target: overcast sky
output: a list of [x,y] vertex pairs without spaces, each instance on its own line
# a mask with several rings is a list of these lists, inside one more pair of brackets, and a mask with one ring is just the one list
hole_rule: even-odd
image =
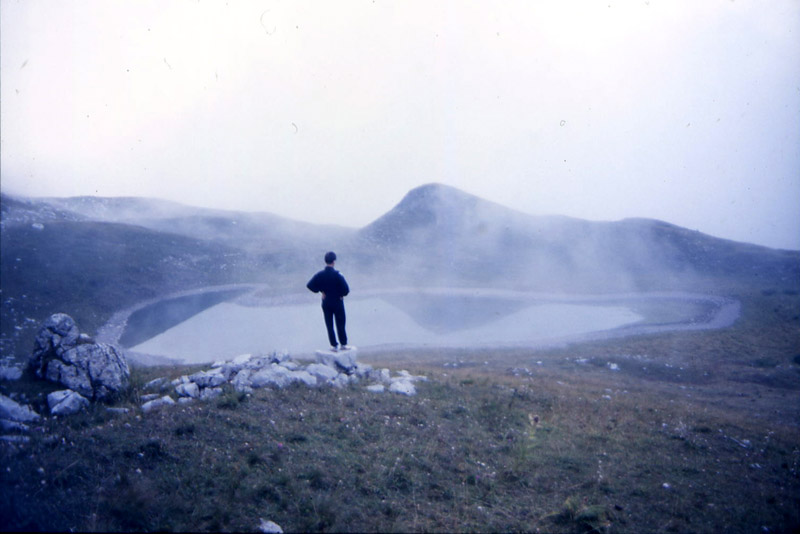
[[161,197],[193,205],[268,212],[313,222],[362,227],[392,208],[411,187],[439,181],[530,214],[561,214],[596,220],[649,216],[717,236],[778,247],[800,249],[800,2],[793,0],[484,1],[252,1],[0,0],[0,158],[3,192],[27,196],[122,195]]

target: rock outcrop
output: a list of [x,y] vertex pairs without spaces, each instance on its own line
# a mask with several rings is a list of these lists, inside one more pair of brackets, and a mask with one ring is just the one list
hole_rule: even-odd
[[89,336],[81,333],[75,322],[69,315],[59,313],[51,316],[43,323],[36,337],[30,365],[37,376],[60,384],[90,400],[106,400],[114,394],[127,388],[129,384],[130,371],[124,354],[114,346],[102,343],[97,343]]
[[[296,384],[311,387],[341,387],[367,382],[366,389],[371,392],[382,393],[386,391],[406,395],[416,395],[415,382],[428,380],[423,376],[415,376],[403,370],[393,377],[388,369],[375,370],[370,366],[357,362],[357,350],[350,350],[336,355],[323,350],[317,353],[317,362],[305,365],[295,361],[287,353],[274,353],[270,355],[259,355],[245,354],[228,361],[215,362],[210,369],[177,378],[170,383],[163,378],[153,380],[146,385],[145,389],[161,389],[162,393],[168,391],[167,384],[171,385],[178,402],[184,403],[217,397],[223,393],[223,386],[228,383],[237,392],[250,393],[256,389],[268,387],[281,389]],[[142,409],[147,412],[160,406],[174,404],[173,398],[168,395],[152,394],[142,396]]]

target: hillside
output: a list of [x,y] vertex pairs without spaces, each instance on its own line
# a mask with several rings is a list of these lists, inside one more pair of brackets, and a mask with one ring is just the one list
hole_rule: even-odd
[[192,207],[164,200],[129,197],[110,198],[98,197],[72,197],[68,198],[45,198],[42,202],[67,213],[75,214],[88,220],[111,222],[141,226],[156,231],[174,233],[198,239],[218,242],[254,253],[301,250],[310,252],[331,242],[340,242],[351,234],[353,230],[341,227],[317,225],[293,220],[268,213],[255,213]]
[[3,226],[0,244],[0,276],[2,280],[2,326],[0,330],[0,347],[3,353],[23,355],[30,351],[34,331],[45,317],[58,310],[67,310],[93,330],[109,317],[116,309],[181,288],[199,287],[217,284],[247,276],[255,267],[247,264],[241,252],[229,247],[173,234],[155,232],[139,227],[118,224],[81,221],[49,221],[32,225]]
[[800,279],[800,251],[781,251],[720,239],[656,220],[630,219],[614,222],[594,222],[560,216],[533,216],[518,212],[440,184],[430,184],[412,190],[397,206],[359,232],[358,260],[374,269],[407,274],[413,279],[421,275],[447,283],[462,284],[478,283],[553,291],[632,291],[720,287],[742,284],[764,285],[794,283]]

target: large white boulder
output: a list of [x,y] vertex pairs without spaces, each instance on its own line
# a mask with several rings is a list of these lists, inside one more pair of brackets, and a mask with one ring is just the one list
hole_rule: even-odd
[[114,346],[102,343],[96,343],[87,336],[80,333],[73,319],[65,314],[54,314],[43,323],[36,337],[34,349],[30,363],[37,376],[63,385],[90,399],[103,400],[118,392],[127,388],[129,384],[130,372],[127,361],[123,353]]

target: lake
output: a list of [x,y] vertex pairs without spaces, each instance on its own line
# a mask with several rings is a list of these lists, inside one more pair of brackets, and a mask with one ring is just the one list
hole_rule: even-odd
[[[504,295],[441,292],[425,294],[394,292],[346,299],[347,329],[350,343],[366,350],[378,350],[396,347],[411,348],[439,347],[446,348],[471,348],[529,346],[594,332],[612,329],[638,322],[643,318],[624,306],[547,302]],[[297,356],[313,354],[314,350],[328,348],[328,342],[319,302],[314,295],[308,295],[308,301],[268,306],[241,305],[235,302],[221,302],[200,312],[131,348],[135,352],[183,360],[187,363],[204,363],[232,358],[240,354],[285,351]]]

